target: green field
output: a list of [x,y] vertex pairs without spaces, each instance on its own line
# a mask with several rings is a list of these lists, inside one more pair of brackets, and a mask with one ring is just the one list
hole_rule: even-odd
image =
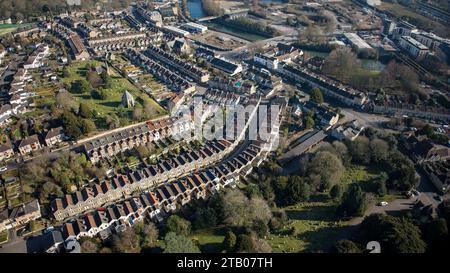
[[336,216],[336,205],[331,202],[322,200],[322,196],[312,201],[299,204],[285,208],[287,214],[291,222],[285,228],[285,230],[295,228],[295,234],[286,235],[284,231],[279,234],[271,234],[268,239],[269,244],[272,246],[273,252],[311,252],[328,251],[331,246],[338,240],[344,238],[347,231],[348,223],[340,221]]
[[222,243],[224,239],[224,233],[222,229],[220,228],[212,228],[194,232],[190,237],[195,241],[198,241],[200,245],[200,248],[202,252],[213,253],[219,253],[223,251],[222,244]]
[[16,30],[18,28],[14,27],[0,27],[0,36],[4,35],[5,34],[10,33]]
[[6,231],[4,231],[0,233],[0,244],[7,242],[8,238],[8,232]]
[[[109,92],[107,100],[96,99],[92,98],[91,94],[72,94],[75,98],[77,102],[82,103],[82,102],[87,104],[96,111],[98,117],[103,117],[112,113],[119,114],[118,109],[121,103],[121,99],[124,91],[130,92],[133,96],[136,102],[141,106],[143,106],[143,102],[148,101],[154,107],[151,118],[155,118],[164,114],[165,110],[157,103],[142,91],[135,86],[127,79],[122,77],[117,71],[112,68],[110,68],[112,72],[111,75],[111,87],[106,90]],[[97,66],[101,65],[103,63],[96,61],[74,61],[68,67],[69,77],[62,78],[62,82],[70,86],[72,82],[79,80],[85,80],[87,71],[86,67],[90,64]],[[131,117],[132,109],[124,109]]]

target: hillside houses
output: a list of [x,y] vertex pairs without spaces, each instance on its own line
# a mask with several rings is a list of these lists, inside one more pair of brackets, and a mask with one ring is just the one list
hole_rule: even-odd
[[167,181],[186,174],[196,169],[204,167],[221,159],[234,148],[234,143],[225,140],[220,141],[211,141],[207,143],[200,149],[182,153],[164,160],[159,161],[159,163],[129,173],[125,175],[117,174],[112,178],[90,187],[86,187],[79,191],[61,198],[55,199],[52,203],[52,209],[55,219],[60,220],[76,215],[90,209],[96,208],[106,203],[117,200],[138,190],[144,190],[150,187],[158,185]]
[[156,78],[165,84],[168,88],[177,93],[189,94],[195,91],[195,85],[191,83],[186,79],[171,69],[167,68],[160,62],[154,60],[135,50],[130,49],[125,52],[125,56],[134,64],[141,67],[145,70],[150,73]]
[[20,154],[24,156],[29,154],[33,152],[33,151],[37,151],[41,149],[42,148],[41,144],[37,135],[32,135],[22,139],[18,147]]
[[206,198],[208,194],[213,194],[226,186],[232,186],[239,181],[239,176],[245,176],[253,166],[259,165],[262,161],[261,153],[262,149],[261,142],[253,142],[232,158],[218,165],[189,175],[159,186],[149,191],[145,191],[139,195],[105,208],[99,206],[94,212],[89,212],[76,219],[70,220],[63,225],[63,234],[65,239],[79,239],[85,236],[91,237],[98,234],[104,238],[113,232],[119,232],[148,216],[151,219],[159,219],[161,214],[170,213],[185,205],[192,200]]
[[1,144],[0,147],[0,161],[2,161],[11,158],[15,155],[15,151],[14,153],[13,147],[10,141],[8,139],[6,142]]
[[417,136],[413,135],[405,139],[402,140],[402,144],[405,149],[409,154],[413,160],[417,163],[421,164],[427,162],[440,161],[444,161],[450,159],[450,148],[442,145],[433,143],[433,142],[424,136]]
[[209,75],[210,74],[195,66],[190,64],[184,60],[181,59],[157,47],[150,45],[144,54],[151,58],[155,59],[159,61],[170,70],[178,71],[182,74],[198,82],[205,82],[209,80]]
[[150,122],[145,124],[97,138],[83,145],[89,159],[94,163],[98,162],[100,159],[110,157],[120,152],[163,138],[180,134],[187,132],[193,129],[193,122],[188,120],[173,118],[169,118]]
[[40,206],[38,201],[39,200],[36,199],[20,205],[11,209],[6,209],[0,212],[0,232],[20,226],[21,226],[33,220],[39,219],[41,216]]
[[49,52],[49,46],[45,44],[40,44],[35,50],[28,58],[24,65],[23,64],[24,69],[33,69],[38,68],[42,66],[42,59],[47,56],[48,56]]

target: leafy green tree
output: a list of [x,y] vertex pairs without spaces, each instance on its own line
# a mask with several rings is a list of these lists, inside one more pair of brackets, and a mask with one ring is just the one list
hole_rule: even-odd
[[173,232],[168,232],[170,233],[167,233],[164,239],[163,250],[164,248],[164,253],[200,253],[200,251],[198,247],[192,240],[187,237],[183,235],[177,235],[177,234]]
[[81,121],[81,130],[84,135],[87,135],[92,132],[96,130],[96,128],[95,123],[91,120],[85,119]]
[[428,250],[433,253],[442,253],[450,250],[450,245],[448,229],[447,223],[444,218],[435,219],[428,223],[426,223],[423,232],[424,238],[428,245]]
[[332,252],[335,253],[362,253],[362,251],[358,245],[352,241],[348,240],[340,240],[336,242],[332,249]]
[[149,150],[146,145],[141,145],[135,148],[140,158],[143,159],[147,158],[151,155]]
[[311,90],[311,100],[315,102],[320,105],[320,103],[321,105],[324,101],[323,95],[320,89],[316,87]]
[[410,220],[406,218],[394,217],[389,215],[375,214],[371,214],[364,219],[360,227],[364,241],[378,241],[381,246],[381,251],[388,254],[405,253],[424,253],[426,250],[426,243],[422,240],[420,229]]
[[372,140],[371,139],[370,144],[371,159],[374,163],[378,163],[382,162],[387,159],[388,155],[389,155],[390,149],[389,144],[385,141],[381,139],[376,138]]
[[310,186],[300,177],[298,176],[293,176],[290,180],[286,188],[286,198],[287,198],[286,202],[289,206],[290,205],[296,204],[300,202],[307,201],[309,198],[311,190]]
[[307,115],[304,119],[305,129],[310,129],[314,127],[315,125],[314,119],[311,116]]
[[355,183],[349,185],[347,191],[343,195],[341,203],[338,208],[340,215],[345,217],[350,216],[362,216],[366,209],[367,205],[366,196],[359,185]]
[[175,233],[179,235],[181,235],[188,236],[191,232],[191,223],[185,219],[177,215],[172,215],[167,219],[166,226],[166,233],[174,232]]
[[262,238],[263,237],[267,236],[269,233],[269,228],[266,222],[262,220],[256,219],[258,220],[253,221],[252,229],[258,236]]
[[228,252],[233,252],[236,246],[237,237],[236,236],[232,231],[228,231],[225,236],[224,239],[223,244],[223,248]]
[[385,172],[381,172],[374,180],[373,182],[374,188],[375,193],[380,196],[383,196],[387,194],[387,188],[386,184],[388,177],[388,176]]
[[340,158],[333,154],[327,151],[321,151],[317,152],[307,165],[307,173],[309,178],[317,188],[321,190],[325,190],[331,188],[335,184],[340,181],[341,178],[345,169]]
[[339,184],[335,184],[330,190],[329,194],[331,199],[336,200],[340,200],[343,194],[343,189],[341,185]]
[[91,108],[90,108],[88,104],[81,102],[83,103],[80,103],[78,115],[79,115],[84,118],[92,118],[93,116],[93,112]]
[[236,245],[236,251],[239,252],[253,252],[253,241],[250,235],[242,234],[241,233],[238,237],[238,239]]
[[414,187],[419,182],[415,172],[414,163],[408,158],[397,150],[391,152],[388,158],[388,165],[390,168],[389,179],[387,184],[388,188],[400,191],[407,191]]
[[365,164],[369,164],[370,162],[370,141],[367,137],[363,136],[358,136],[354,141],[350,142],[347,143],[349,151],[353,161],[356,163]]
[[204,208],[198,207],[194,214],[194,219],[193,224],[195,228],[195,229],[199,229],[208,228],[216,226],[218,221],[216,213],[214,209],[208,207]]
[[83,80],[72,81],[70,90],[72,93],[83,94],[88,93],[90,90],[89,84],[87,81]]

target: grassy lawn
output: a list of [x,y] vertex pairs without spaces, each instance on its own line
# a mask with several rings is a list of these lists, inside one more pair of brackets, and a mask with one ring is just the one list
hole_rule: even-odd
[[4,231],[0,233],[0,244],[4,243],[8,241],[8,232],[6,231]]
[[340,181],[341,181],[342,184],[349,184],[353,182],[361,182],[368,181],[371,177],[375,176],[375,174],[367,169],[367,167],[358,165],[353,165],[350,167],[346,168],[346,169]]
[[197,231],[191,235],[191,239],[198,241],[201,247],[201,251],[203,252],[207,252],[211,253],[212,252],[217,253],[222,251],[222,243],[224,239],[223,229],[222,231],[219,227],[215,229],[207,229],[199,231]]
[[344,238],[343,233],[349,223],[339,221],[335,212],[336,208],[335,204],[325,200],[319,200],[324,198],[318,198],[318,200],[302,203],[285,208],[287,214],[291,222],[284,228],[287,230],[294,228],[296,232],[292,235],[288,235],[283,232],[279,234],[271,234],[268,239],[269,244],[272,246],[273,252],[315,252],[328,249],[338,240]]
[[[163,108],[153,100],[136,87],[129,81],[121,76],[117,71],[110,67],[111,71],[111,86],[108,90],[109,94],[107,100],[95,99],[89,94],[72,94],[79,103],[83,102],[89,105],[91,108],[96,110],[99,117],[103,117],[112,113],[118,114],[118,108],[120,105],[122,96],[125,90],[131,93],[135,99],[137,103],[143,105],[143,100],[150,102],[154,109],[153,114],[151,118],[155,118],[165,113]],[[62,82],[70,86],[72,82],[79,80],[86,80],[87,65],[91,64],[95,66],[98,66],[102,64],[101,62],[89,60],[91,61],[75,61],[70,65],[68,67],[69,77],[62,78]],[[132,109],[125,109],[131,118]]]
[[14,31],[16,30],[18,26],[14,24],[0,24],[0,36]]

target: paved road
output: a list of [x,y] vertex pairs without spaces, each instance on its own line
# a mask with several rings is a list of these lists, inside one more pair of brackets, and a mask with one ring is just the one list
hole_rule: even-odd
[[294,35],[285,35],[267,39],[247,44],[247,45],[236,48],[231,51],[224,52],[220,52],[221,55],[225,58],[229,59],[233,61],[241,61],[244,57],[243,53],[244,55],[245,50],[249,50],[249,51],[253,48],[264,46],[270,44],[276,45],[279,42],[291,42],[297,40],[297,36],[296,34]]

